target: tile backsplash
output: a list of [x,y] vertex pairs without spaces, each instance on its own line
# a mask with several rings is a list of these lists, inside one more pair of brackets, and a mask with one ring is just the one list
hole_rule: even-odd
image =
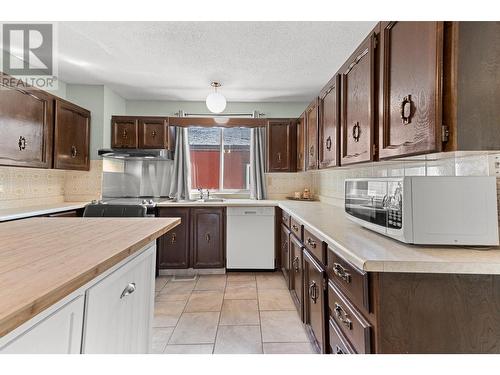
[[102,161],[98,160],[92,160],[90,167],[90,171],[68,171],[52,169],[45,169],[10,167],[0,166],[0,208],[13,208],[47,204],[52,204],[67,201],[86,201],[99,198],[101,194]]

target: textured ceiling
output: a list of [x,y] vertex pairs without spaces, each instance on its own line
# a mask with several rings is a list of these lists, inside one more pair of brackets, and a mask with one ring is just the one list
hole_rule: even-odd
[[330,78],[374,26],[376,22],[60,22],[58,26],[58,50],[59,76],[64,82],[87,84],[105,84],[127,99],[144,100],[203,100],[210,91],[210,82],[216,80],[222,83],[220,91],[231,101],[261,101],[266,102],[309,101]]

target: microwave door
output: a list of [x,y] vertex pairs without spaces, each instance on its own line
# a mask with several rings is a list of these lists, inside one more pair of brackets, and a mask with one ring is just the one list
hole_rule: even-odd
[[366,222],[374,224],[385,228],[387,225],[387,209],[386,205],[387,199],[387,181],[361,180],[352,180],[346,182],[346,191],[345,208],[346,212],[353,216]]

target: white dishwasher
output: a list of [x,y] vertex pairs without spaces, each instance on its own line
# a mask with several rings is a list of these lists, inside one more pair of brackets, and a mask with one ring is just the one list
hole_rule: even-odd
[[226,258],[227,260],[226,269],[275,269],[275,207],[227,207],[226,218],[227,217],[227,251]]

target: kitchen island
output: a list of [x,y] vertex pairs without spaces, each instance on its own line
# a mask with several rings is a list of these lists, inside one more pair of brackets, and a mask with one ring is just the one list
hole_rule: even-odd
[[[154,298],[154,272],[156,239],[180,223],[179,218],[33,218],[0,224],[0,343],[0,353],[55,352],[148,352],[150,344],[150,331]],[[118,327],[120,323],[130,324],[134,322],[142,326],[132,327],[128,333]],[[120,342],[101,340],[107,336]],[[120,332],[121,336],[114,335],[109,332]]]

